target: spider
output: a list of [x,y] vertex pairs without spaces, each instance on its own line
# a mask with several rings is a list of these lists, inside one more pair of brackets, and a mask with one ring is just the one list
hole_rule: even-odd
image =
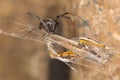
[[[55,19],[47,18],[42,19],[38,16],[32,14],[28,12],[28,13],[26,14],[31,15],[35,17],[40,20],[40,23],[38,27],[40,30],[43,29],[49,33],[53,33],[58,35],[62,34],[59,32],[61,32],[60,28],[61,29],[59,25],[60,25],[59,19],[61,18],[65,18],[71,21],[71,22],[73,26],[73,22],[71,17],[67,16],[68,15],[72,15],[78,17],[80,17],[81,19],[81,17],[71,13],[67,12],[64,13],[60,15],[57,15]],[[30,33],[37,28],[33,28],[33,29],[29,31],[25,34],[22,36],[24,37]]]

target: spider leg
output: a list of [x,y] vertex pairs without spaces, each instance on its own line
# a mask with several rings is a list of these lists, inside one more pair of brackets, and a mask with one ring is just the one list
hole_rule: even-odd
[[[45,23],[43,19],[40,18],[40,17],[28,12],[27,14],[30,16],[33,16],[40,20],[40,23],[38,27],[39,27],[41,28],[39,29],[43,28],[39,26],[41,26],[41,22],[42,23],[44,28],[45,28],[46,31],[49,31],[47,24]],[[34,30],[37,29],[35,28],[37,27],[33,28],[25,34],[21,37],[24,37],[30,33]]]
[[69,15],[76,16],[74,17],[79,17],[81,20],[81,17],[74,14],[72,13],[66,12],[62,14],[57,16],[56,19],[57,22],[60,18],[65,18],[69,20],[70,20],[71,25],[73,29],[73,32],[76,33],[74,29],[74,25],[75,27],[73,20]]
[[58,19],[63,18],[69,19],[72,20],[71,17],[67,16],[69,13],[65,12],[67,13],[64,13],[60,15],[56,16],[56,21],[58,21]]
[[82,19],[81,16],[79,16],[69,12],[66,12],[62,14],[57,16],[56,18],[59,18],[64,17],[68,15],[71,15]]
[[27,14],[30,16],[34,16],[35,17],[39,20],[40,20],[40,21],[39,28],[41,23],[42,23],[44,28],[47,30],[48,30],[48,26],[47,25],[44,21],[44,20],[40,18],[40,17],[28,12]]

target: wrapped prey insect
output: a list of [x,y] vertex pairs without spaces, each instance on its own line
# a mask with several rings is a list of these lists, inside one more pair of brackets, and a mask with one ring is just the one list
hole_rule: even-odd
[[[63,37],[53,34],[52,33],[51,35],[44,40],[47,41],[47,43],[52,42],[52,43],[56,43],[56,44],[61,46],[67,49],[68,49],[68,51],[61,53],[54,52],[57,51],[52,48],[51,50],[51,47],[48,46],[48,50],[49,50],[51,56],[55,58],[59,58],[58,57],[71,60],[78,58],[82,59],[86,59],[90,61],[94,62],[98,64],[102,64],[106,62],[110,58],[112,53],[111,54],[111,50],[110,53],[108,49],[106,52],[106,49],[96,46],[92,45],[92,48],[84,49],[83,50],[83,46],[80,46],[79,42],[74,40],[67,39]],[[98,55],[101,53],[102,53],[102,55]],[[91,46],[90,44],[89,46]]]
[[[68,39],[65,38],[60,36],[51,34],[50,36],[45,39],[45,41],[46,41],[50,57],[53,59],[57,59],[63,62],[67,65],[73,70],[75,70],[74,67],[70,66],[72,65],[68,63],[77,64],[83,65],[81,63],[82,59],[83,60],[87,61],[91,63],[92,61],[93,65],[95,62],[95,65],[99,65],[97,66],[101,65],[103,66],[108,60],[109,62],[109,58],[111,58],[111,54],[113,53],[107,51],[103,49],[102,50],[96,47],[95,48],[83,49],[80,45],[79,47],[79,42],[74,40]],[[57,45],[59,45],[65,48],[66,49],[68,50],[61,52],[57,52],[57,50],[55,48],[54,44]],[[98,55],[99,53],[103,53],[102,55]],[[88,64],[87,65],[88,67]]]

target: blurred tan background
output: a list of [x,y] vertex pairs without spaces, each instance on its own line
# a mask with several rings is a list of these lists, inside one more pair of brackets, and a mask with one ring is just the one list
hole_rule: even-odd
[[[115,55],[118,51],[119,53],[120,35],[120,1],[118,0],[0,0],[0,28],[11,29],[15,26],[19,26],[12,23],[2,23],[3,18],[4,19],[8,20],[9,19],[13,19],[20,18],[28,22],[28,18],[26,18],[26,14],[27,12],[31,12],[44,18],[48,17],[53,19],[59,14],[61,14],[65,12],[69,12],[73,13],[82,17],[82,19],[81,19],[71,16],[74,22],[74,26],[73,27],[70,25],[70,21],[62,19],[62,25],[61,25],[63,32],[63,36],[70,38],[81,36],[87,37],[98,40],[99,41],[113,48],[114,53]],[[112,67],[111,68],[112,79],[109,73],[101,73],[97,72],[95,68],[91,69],[87,68],[83,66],[80,66],[78,71],[77,73],[73,71],[63,63],[57,60],[49,60],[49,56],[48,54],[46,45],[42,43],[35,42],[14,37],[8,36],[1,34],[0,37],[0,80],[94,80],[92,79],[101,80],[113,80],[119,80],[120,78],[120,57],[117,55],[113,56],[110,63],[108,67]],[[15,17],[12,16],[17,16]]]

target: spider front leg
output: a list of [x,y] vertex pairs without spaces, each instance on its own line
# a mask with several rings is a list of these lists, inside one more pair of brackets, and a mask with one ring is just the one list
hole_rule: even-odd
[[61,18],[65,18],[71,20],[73,22],[71,17],[70,17],[66,15],[71,15],[79,18],[82,19],[80,16],[74,14],[69,12],[66,12],[62,14],[57,16],[56,19],[57,20]]
[[56,21],[58,21],[58,19],[63,18],[65,18],[71,21],[71,23],[73,23],[72,18],[66,15],[71,14],[73,13],[69,13],[67,12],[65,13],[64,13],[60,15],[59,14],[56,18]]
[[22,36],[23,37],[24,37],[33,31],[37,29],[37,28],[42,29],[41,24],[43,24],[43,28],[47,31],[49,30],[47,25],[44,21],[44,20],[40,18],[40,17],[35,15],[31,13],[26,13],[30,16],[33,16],[40,20],[39,26],[37,27],[32,28],[32,29]]
[[76,31],[75,26],[74,28],[75,24],[72,17],[73,16],[77,17],[81,19],[81,17],[71,13],[67,12],[66,12],[62,14],[57,16],[56,18],[56,22],[57,21],[62,18],[64,18],[70,21],[71,27],[73,31],[73,33],[77,34]]

